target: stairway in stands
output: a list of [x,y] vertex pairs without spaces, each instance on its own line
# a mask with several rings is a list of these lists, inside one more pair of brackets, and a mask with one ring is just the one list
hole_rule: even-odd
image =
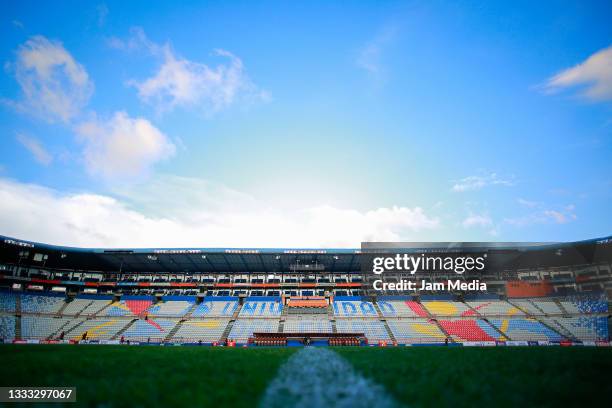
[[121,335],[127,331],[138,319],[132,319],[129,323],[116,333],[115,335],[110,338],[110,340],[115,340],[121,337]]
[[74,326],[69,330],[65,332],[65,339],[69,339],[69,334],[75,331],[75,329],[76,329],[84,323],[87,319],[83,319],[83,320],[79,322],[79,323]]
[[419,302],[423,310],[427,313],[428,319],[429,319],[435,323],[438,328],[449,340],[449,342],[453,342],[454,343],[455,341],[438,321],[437,317],[434,317],[431,313],[423,304]]
[[107,304],[106,305],[96,312],[92,314],[92,316],[97,317],[102,315],[101,313],[110,307],[114,302],[111,302]]
[[88,303],[75,314],[75,318],[76,317],[80,316],[82,312],[88,308],[88,307],[94,303],[94,300],[92,300]]
[[377,303],[378,302],[373,302],[374,307],[377,313],[380,320],[383,324],[386,331],[390,339],[395,343],[396,339],[392,331],[388,325],[387,321],[379,307]]
[[69,302],[64,301],[62,305],[56,313],[56,316],[61,316],[63,313],[65,309],[69,303]]
[[234,324],[235,320],[237,320],[239,314],[242,307],[242,304],[239,303],[235,311],[234,312],[232,317],[221,336],[219,342],[224,343],[227,339],[229,335]]
[[569,313],[558,299],[554,299],[554,302],[557,306],[562,312],[564,316],[569,316]]
[[53,333],[47,337],[47,340],[59,339],[59,334],[63,331],[65,327],[69,325],[73,320],[69,319],[70,320],[67,320]]
[[198,302],[194,302],[192,306],[190,308],[185,314],[183,317],[183,319],[187,319],[190,318],[193,313],[198,306]]
[[15,339],[21,339],[21,317],[19,314],[15,319]]
[[475,313],[474,314],[474,315],[483,320],[491,327],[502,336],[501,339],[512,340],[510,337],[499,328],[490,322],[487,317],[479,313],[479,311],[467,303],[464,302],[465,306]]
[[164,343],[169,342],[182,326],[185,320],[183,319],[177,323],[163,340],[162,342]]

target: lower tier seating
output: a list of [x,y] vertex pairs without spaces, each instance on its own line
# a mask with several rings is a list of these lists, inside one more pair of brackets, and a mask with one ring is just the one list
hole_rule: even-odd
[[172,341],[183,342],[196,342],[201,341],[205,343],[211,343],[219,341],[224,331],[228,324],[229,320],[225,319],[195,319],[184,321],[172,338]]
[[491,319],[488,321],[508,336],[510,340],[521,341],[559,341],[564,338],[560,334],[536,320],[524,318],[512,318],[510,319]]
[[96,318],[90,320],[86,320],[81,324],[75,327],[75,329],[69,332],[70,339],[81,340],[84,333],[87,332],[87,340],[109,340],[132,321],[129,319]]
[[229,335],[228,339],[241,343],[246,343],[248,339],[252,336],[254,332],[271,333],[277,333],[278,331],[279,321],[275,319],[237,319],[234,323]]
[[146,320],[140,319],[134,322],[122,335],[126,339],[145,342],[145,341],[160,342],[164,340],[178,322],[178,320],[162,319],[156,319],[150,318]]
[[15,337],[15,330],[16,320],[15,316],[6,316],[2,315],[0,318],[0,339],[7,341],[12,341]]
[[488,341],[505,340],[507,339],[503,336],[483,319],[453,319],[451,320],[438,320],[441,327],[456,341]]
[[390,341],[389,335],[382,322],[378,320],[350,319],[338,319],[336,322],[336,328],[339,333],[363,333],[370,343],[381,340]]
[[61,331],[66,332],[81,322],[81,319],[74,319],[70,317],[46,317],[27,315],[22,315],[21,319],[21,335],[22,339],[46,339],[52,337],[57,338],[57,337]]
[[332,333],[332,326],[331,322],[327,319],[293,319],[287,319],[284,323],[284,327],[283,331],[286,333]]
[[445,336],[436,324],[428,319],[387,319],[387,323],[397,342],[401,344],[418,343],[437,343],[445,340]]

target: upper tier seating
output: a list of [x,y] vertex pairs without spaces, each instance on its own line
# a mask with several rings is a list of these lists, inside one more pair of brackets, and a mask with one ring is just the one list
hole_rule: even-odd
[[540,322],[534,319],[520,318],[511,318],[509,319],[490,319],[490,322],[508,336],[510,340],[521,341],[559,341],[563,339],[563,336],[547,327]]
[[511,303],[530,315],[536,316],[543,315],[543,312],[537,307],[528,299],[511,299],[510,302]]
[[15,293],[11,292],[0,292],[0,311],[7,312],[15,312],[16,310],[16,299],[17,295]]
[[468,307],[465,303],[450,301],[439,301],[435,300],[433,301],[423,301],[422,304],[433,316],[460,316],[465,313],[469,311]]
[[447,333],[456,341],[486,341],[507,340],[503,336],[492,327],[483,319],[454,319],[450,320],[438,320],[438,322]]
[[466,302],[467,304],[481,315],[486,316],[524,316],[524,313],[519,309],[513,305],[505,301],[497,300],[491,301],[470,301]]
[[15,316],[10,316],[0,315],[0,339],[3,339],[5,341],[12,341],[15,337],[15,328],[16,320]]
[[428,317],[427,312],[420,303],[413,301],[405,300],[407,301],[396,301],[398,300],[389,301],[379,300],[377,303],[384,317]]
[[401,344],[416,343],[437,343],[445,341],[445,336],[436,324],[427,319],[419,318],[417,319],[387,319],[387,323],[393,334],[397,342]]
[[57,313],[64,303],[64,297],[31,295],[27,294],[21,294],[21,311],[31,313],[45,313],[52,314]]
[[110,300],[93,300],[86,308],[81,311],[80,315],[83,316],[90,316],[96,314],[106,307],[108,305],[112,303]]
[[234,322],[228,338],[229,340],[233,340],[239,343],[246,343],[248,339],[252,336],[254,332],[271,333],[277,333],[278,331],[279,321],[271,319],[239,319]]
[[138,316],[143,315],[152,304],[152,300],[123,300],[116,302],[114,302],[99,315],[103,316]]
[[162,316],[183,317],[193,306],[196,300],[186,301],[181,301],[171,300],[158,303],[154,305],[149,308],[148,313],[151,316]]
[[212,301],[208,300],[203,302],[196,307],[191,315],[193,317],[219,317],[232,316],[238,306],[238,301],[233,300]]
[[226,319],[199,319],[195,320],[186,320],[172,338],[173,341],[192,342],[196,342],[201,341],[205,343],[210,343],[219,341],[229,321]]
[[541,312],[538,314],[554,315],[563,314],[563,312],[556,303],[552,300],[546,299],[548,300],[539,300],[533,299],[532,302]]
[[574,297],[569,300],[565,300],[560,302],[567,312],[571,314],[581,314],[604,313],[608,313],[608,304],[606,299],[598,296],[585,296],[583,297]]
[[378,315],[373,303],[369,302],[361,301],[347,301],[341,300],[339,301],[334,301],[333,304],[334,315],[338,317],[377,317]]
[[280,300],[276,301],[269,301],[247,300],[243,305],[241,311],[240,309],[239,317],[248,317],[246,318],[255,317],[273,317],[280,316],[282,311],[283,306]]
[[127,339],[145,342],[143,341],[162,342],[178,322],[178,320],[162,319],[156,319],[148,318],[147,320],[141,319],[138,320],[127,329],[122,335]]
[[387,331],[381,321],[377,320],[349,319],[336,320],[336,328],[339,333],[363,333],[370,342],[375,342],[380,340],[389,341],[390,339]]
[[76,315],[83,311],[92,301],[91,299],[82,299],[76,298],[67,304],[63,311],[63,314],[68,315]]

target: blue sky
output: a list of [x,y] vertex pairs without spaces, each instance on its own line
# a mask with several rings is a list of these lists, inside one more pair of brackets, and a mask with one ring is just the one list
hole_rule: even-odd
[[0,57],[4,66],[0,79],[0,234],[60,244],[91,246],[358,246],[362,240],[429,240],[564,241],[606,236],[612,232],[612,31],[610,2],[389,2],[183,2],[179,5],[105,1],[4,4],[0,19]]

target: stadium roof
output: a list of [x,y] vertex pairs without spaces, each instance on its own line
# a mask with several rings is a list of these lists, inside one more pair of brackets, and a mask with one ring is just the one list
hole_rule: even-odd
[[[348,272],[360,270],[360,249],[256,248],[116,248],[112,249],[96,248],[82,248],[58,246],[16,239],[0,235],[0,262],[15,264],[25,264],[55,269],[82,270],[112,272],[169,272],[173,273],[194,272],[287,272],[294,271],[302,273],[322,271],[329,272]],[[514,252],[549,251],[579,246],[593,248],[598,244],[605,243],[608,250],[612,241],[612,236],[573,243],[469,243],[457,246],[452,243],[408,243],[402,246],[409,251],[456,248],[462,249],[508,251]],[[586,255],[581,253],[580,259]]]

